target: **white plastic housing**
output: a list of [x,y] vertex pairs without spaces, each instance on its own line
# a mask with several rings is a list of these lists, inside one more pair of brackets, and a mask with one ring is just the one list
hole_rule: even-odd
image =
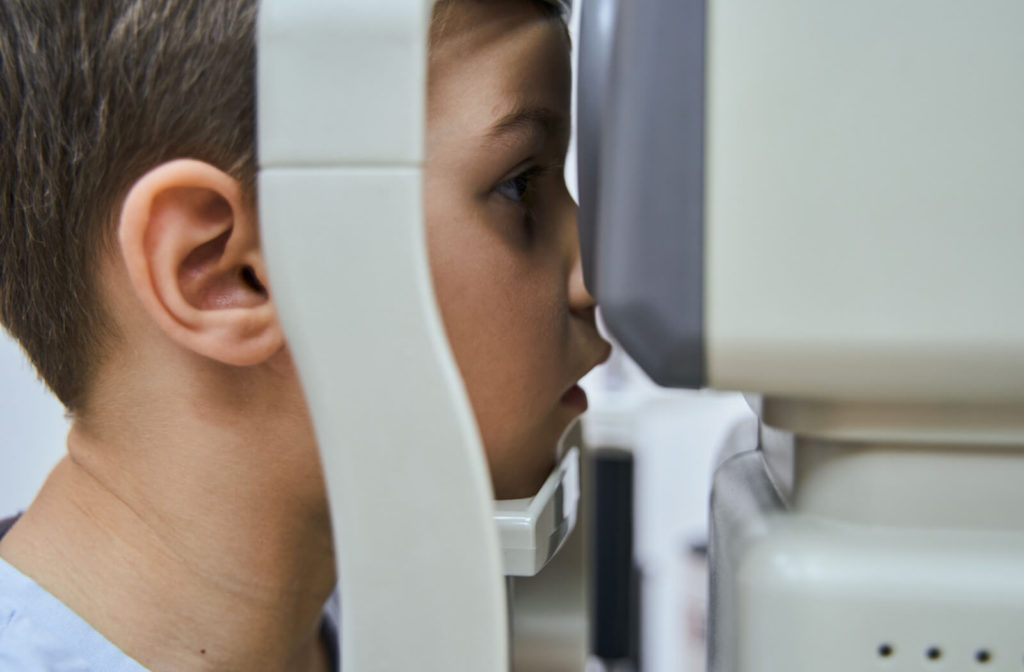
[[745,672],[791,672],[797,670],[828,670],[832,672],[862,672],[866,670],[989,670],[1002,672],[1021,669],[1024,643],[1019,625],[1024,617],[1024,580],[1019,569],[1024,561],[1024,533],[1017,531],[894,529],[840,525],[810,516],[795,515],[770,519],[766,535],[749,549],[739,570],[737,592],[742,607],[736,614],[741,635],[736,669]]
[[712,667],[716,672],[788,672],[808,670],[859,672],[866,670],[1020,670],[1024,656],[1024,635],[1018,625],[1024,617],[1024,522],[1022,518],[1024,463],[1019,450],[987,446],[924,446],[796,439],[794,482],[791,489],[780,488],[760,451],[745,452],[722,465],[716,474],[712,514],[714,524]]
[[706,242],[706,323],[708,384],[715,388],[755,391],[778,397],[885,402],[1024,404],[1024,155],[1024,5],[1016,0],[921,0],[841,2],[810,0],[709,0],[708,7]]
[[259,20],[259,186],[261,232],[268,261],[270,288],[306,393],[316,429],[328,489],[341,592],[341,658],[345,672],[413,670],[498,672],[508,667],[507,611],[490,481],[472,413],[446,340],[434,299],[424,239],[421,187],[429,0],[263,0]]
[[580,494],[580,452],[578,447],[572,447],[567,452],[557,469],[553,471],[534,497],[496,502],[494,518],[498,525],[502,548],[505,574],[511,576],[534,576],[549,562],[560,549],[574,528],[577,520]]

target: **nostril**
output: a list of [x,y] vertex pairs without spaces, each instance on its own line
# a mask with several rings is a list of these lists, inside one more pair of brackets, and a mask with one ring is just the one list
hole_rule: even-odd
[[574,316],[590,325],[596,329],[597,328],[596,311],[596,307],[592,304],[587,306],[574,306],[570,305],[570,313]]

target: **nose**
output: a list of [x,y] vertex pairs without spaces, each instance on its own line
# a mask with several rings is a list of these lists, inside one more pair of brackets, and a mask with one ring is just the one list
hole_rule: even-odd
[[580,246],[576,204],[569,198],[570,206],[565,214],[566,219],[568,262],[568,299],[570,311],[591,321],[594,320],[596,301],[585,286]]
[[569,278],[569,302],[570,308],[574,311],[591,313],[592,314],[596,306],[596,301],[585,286],[582,264],[579,252],[579,247],[577,242],[576,252]]

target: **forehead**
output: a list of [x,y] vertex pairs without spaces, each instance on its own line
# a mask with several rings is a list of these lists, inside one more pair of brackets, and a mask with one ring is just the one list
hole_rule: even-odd
[[480,126],[494,123],[517,111],[534,108],[553,111],[568,118],[571,80],[569,39],[564,25],[560,20],[546,15],[529,0],[489,0],[485,2],[463,0],[454,2],[446,9],[443,28],[436,32],[432,40],[429,73],[428,115],[433,125],[447,120],[467,130],[484,130]]

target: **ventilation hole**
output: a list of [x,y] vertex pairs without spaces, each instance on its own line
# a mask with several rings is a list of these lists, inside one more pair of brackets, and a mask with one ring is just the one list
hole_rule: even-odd
[[887,643],[882,643],[878,648],[878,655],[884,658],[888,658],[892,656],[894,652],[892,645]]
[[985,664],[990,662],[992,657],[990,651],[982,649],[976,652],[975,657],[976,661],[980,663]]
[[936,647],[931,647],[926,651],[926,655],[929,660],[936,661],[942,658],[942,652],[940,648]]

